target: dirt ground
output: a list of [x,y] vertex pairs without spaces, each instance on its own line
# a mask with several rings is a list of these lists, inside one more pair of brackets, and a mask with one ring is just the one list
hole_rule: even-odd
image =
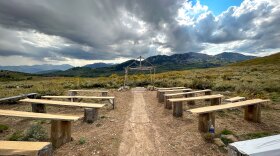
[[[198,119],[196,115],[185,112],[183,118],[176,118],[172,116],[172,110],[164,109],[163,104],[157,102],[156,91],[145,91],[140,88],[122,92],[118,92],[110,89],[109,96],[116,96],[116,109],[112,110],[111,104],[107,106],[99,112],[99,119],[95,122],[91,124],[85,123],[81,120],[73,123],[72,130],[73,141],[70,142],[55,150],[54,156],[69,156],[112,155],[180,155],[227,155],[226,150],[219,148],[213,144],[207,143],[198,131]],[[256,132],[269,132],[280,133],[280,114],[278,104],[271,106],[267,106],[262,109],[262,123],[253,123],[244,120],[242,109],[237,109],[219,112],[216,116],[216,132],[226,128],[232,131],[238,136],[249,133]],[[0,124],[4,124],[9,126],[10,129],[0,134],[0,140],[6,140],[8,136],[17,130],[24,130],[37,120],[19,118],[5,117],[0,117]],[[59,114],[67,114],[83,116],[83,108],[77,108],[59,107],[47,106],[48,113]],[[9,109],[23,111],[31,111],[31,104],[15,104],[13,105],[0,105],[0,109]],[[198,102],[193,106],[186,105],[185,109],[204,106],[209,103]],[[47,121],[41,124],[49,131],[51,124]],[[82,144],[81,140],[86,140]]]

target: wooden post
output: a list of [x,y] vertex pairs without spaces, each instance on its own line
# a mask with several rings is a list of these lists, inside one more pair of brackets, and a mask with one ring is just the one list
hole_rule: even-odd
[[71,141],[71,121],[51,120],[51,139],[52,145],[56,148],[57,148],[66,143]]
[[221,98],[213,98],[215,99],[211,99],[211,107],[213,105],[217,105],[221,104]]
[[103,96],[107,96],[108,94],[108,92],[104,91],[105,92],[101,92],[102,97]]
[[[69,96],[76,96],[77,94],[77,92],[75,91],[69,91]],[[76,102],[78,100],[75,98],[70,98],[71,103],[72,102]]]
[[158,103],[159,101],[159,103],[164,102],[164,92],[160,92],[159,95]]
[[261,122],[261,104],[253,104],[255,105],[251,105],[245,106],[244,117],[245,120],[256,122]]
[[32,112],[39,113],[46,113],[46,106],[43,104],[31,104],[32,108]]
[[113,109],[115,109],[115,98],[113,98],[112,101]]
[[92,123],[98,119],[98,109],[96,108],[85,108],[84,111],[84,121],[88,123]]
[[172,103],[167,99],[171,98],[169,96],[165,96],[165,108],[168,109],[172,109]]
[[[192,94],[187,94],[187,97],[195,97],[195,93],[190,93]],[[188,104],[191,105],[195,105],[195,101],[188,101]]]
[[50,144],[46,146],[45,147],[38,151],[38,156],[52,156],[53,155],[52,152],[53,154],[52,145]]
[[173,105],[173,116],[178,117],[182,117],[183,115],[183,106],[182,102],[174,102]]
[[211,120],[211,123],[214,127],[215,129],[215,116],[214,112],[210,113],[207,113],[199,114],[199,118],[198,129],[200,132],[205,132],[205,133],[209,131],[210,122]]
[[157,94],[156,97],[159,98],[159,90],[157,90]]
[[[212,95],[212,91],[207,91],[203,94],[208,95]],[[204,100],[207,101],[212,101],[210,99],[206,99],[208,100]]]

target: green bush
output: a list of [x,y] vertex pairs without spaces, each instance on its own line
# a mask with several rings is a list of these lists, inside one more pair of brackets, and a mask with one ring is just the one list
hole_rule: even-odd
[[213,85],[213,82],[208,79],[202,78],[195,78],[194,80],[193,78],[192,85],[191,83],[192,88],[199,89],[212,89]]
[[80,137],[78,144],[81,145],[85,144],[86,142],[86,140],[83,136],[81,139]]
[[229,130],[225,129],[224,129],[219,133],[223,135],[228,135],[233,134],[233,132]]
[[6,125],[0,124],[0,133],[1,133],[6,130],[8,130],[9,127]]
[[13,134],[8,137],[8,140],[11,141],[23,141],[24,139],[23,140],[24,136],[23,131],[17,131],[13,133]]
[[37,124],[35,125],[33,125],[28,129],[27,130],[25,133],[24,140],[29,141],[43,141],[47,140],[48,136],[47,132],[44,129],[41,125]]

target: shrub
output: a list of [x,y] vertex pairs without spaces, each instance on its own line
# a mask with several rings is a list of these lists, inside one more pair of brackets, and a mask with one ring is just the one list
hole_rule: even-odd
[[232,141],[231,140],[224,137],[221,137],[222,142],[226,145],[229,145],[227,144],[232,143]]
[[202,78],[195,78],[194,80],[193,78],[192,84],[192,88],[201,89],[211,89],[213,87],[213,83],[208,79]]
[[203,133],[203,138],[204,138],[206,142],[212,143],[214,138],[214,136],[210,133],[209,132],[204,134]]
[[229,130],[225,129],[224,129],[219,133],[223,135],[228,135],[233,134],[233,132]]
[[86,140],[83,136],[81,139],[80,137],[78,144],[81,145],[85,144],[86,142]]
[[37,124],[35,125],[33,125],[28,129],[27,130],[25,133],[24,140],[29,141],[43,141],[47,140],[48,136],[47,132],[44,129],[41,125]]
[[0,133],[1,133],[6,130],[8,130],[9,127],[6,125],[0,124]]
[[12,141],[23,141],[24,136],[23,131],[17,131],[15,132],[7,138],[9,139],[7,140]]

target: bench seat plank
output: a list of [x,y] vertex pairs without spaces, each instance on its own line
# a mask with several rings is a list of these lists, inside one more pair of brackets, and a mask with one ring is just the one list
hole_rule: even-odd
[[4,116],[19,117],[40,119],[58,120],[67,121],[75,121],[79,119],[81,118],[77,116],[61,115],[50,114],[42,113],[25,112],[21,111],[7,110],[0,110],[0,116]]
[[177,89],[163,90],[158,90],[158,92],[165,92],[163,93],[168,92],[181,92],[186,91],[190,91],[193,89],[187,88],[183,89]]
[[[51,148],[51,143],[49,142],[35,142],[17,141],[0,141],[0,155],[27,155],[36,156],[38,155],[40,150],[48,148]],[[50,150],[49,152],[51,152]]]
[[240,101],[245,100],[245,97],[236,96],[238,97],[228,98],[230,99],[225,99],[225,101],[230,102],[236,102]]
[[191,94],[200,93],[207,92],[211,92],[211,90],[209,89],[205,89],[207,90],[200,90],[188,92],[178,93],[166,94],[163,96],[169,96],[167,97],[171,96],[184,95]]
[[198,108],[188,110],[189,112],[197,114],[207,113],[226,109],[241,107],[244,106],[252,105],[265,102],[267,102],[270,100],[254,99],[252,100],[248,100],[234,103],[230,103],[221,105],[210,106]]
[[178,98],[168,99],[169,102],[176,102],[189,101],[202,100],[213,99],[217,98],[221,98],[224,96],[220,94],[215,94],[217,95],[212,95],[200,96],[196,97],[182,98]]
[[67,99],[72,98],[87,99],[113,99],[116,97],[109,97],[105,96],[107,97],[93,96],[42,96],[42,98],[52,98],[56,99],[54,98],[59,99]]
[[102,93],[107,92],[108,94],[108,91],[106,90],[69,90],[69,92],[89,92]]
[[170,87],[168,88],[155,88],[158,90],[167,90],[180,89],[185,89],[187,87]]
[[101,108],[106,105],[105,104],[101,104],[89,103],[83,103],[75,102],[59,101],[48,100],[40,99],[22,99],[24,100],[20,100],[20,102],[25,102],[39,104],[53,105],[64,106],[82,107],[95,108]]

